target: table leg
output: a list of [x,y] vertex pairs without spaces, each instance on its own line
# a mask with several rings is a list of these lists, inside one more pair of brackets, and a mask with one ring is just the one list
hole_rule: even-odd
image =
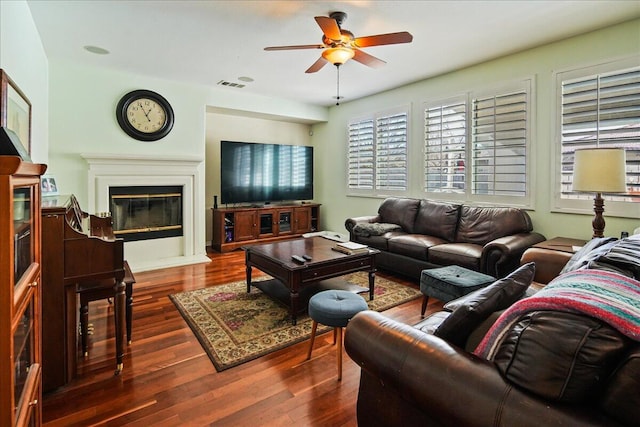
[[124,354],[123,337],[123,327],[125,323],[125,313],[126,297],[125,292],[126,286],[123,281],[117,281],[114,287],[115,294],[114,299],[115,338],[116,344],[116,368],[115,375],[119,375],[123,368],[123,358]]
[[299,297],[299,293],[295,291],[291,290],[290,295],[290,311],[292,323],[295,326],[297,323],[297,314]]
[[82,351],[84,357],[88,356],[88,303],[83,305],[81,297],[80,312],[81,339]]
[[374,296],[375,276],[375,270],[371,271],[369,271],[369,291],[370,301],[372,301],[374,300]]
[[132,321],[132,294],[133,288],[132,290],[133,283],[127,283],[125,292],[126,298],[126,331],[127,343],[131,345]]
[[250,293],[251,289],[251,282],[252,268],[249,259],[249,250],[245,250],[245,259],[246,273],[247,293]]

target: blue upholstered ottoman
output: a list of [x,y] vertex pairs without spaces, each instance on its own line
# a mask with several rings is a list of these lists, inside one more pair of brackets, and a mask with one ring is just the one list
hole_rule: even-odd
[[420,289],[424,296],[420,315],[424,316],[429,297],[434,297],[444,302],[447,302],[465,295],[484,287],[492,283],[496,280],[494,277],[458,266],[457,265],[425,270],[421,271]]
[[[338,342],[338,381],[340,381],[342,376],[342,330],[353,316],[361,311],[367,310],[368,306],[365,300],[359,295],[348,291],[340,290],[326,290],[318,293],[309,299],[308,313],[313,321],[311,338],[307,358],[308,361],[311,356],[318,323],[334,328],[334,343]],[[336,340],[336,331],[338,336]]]

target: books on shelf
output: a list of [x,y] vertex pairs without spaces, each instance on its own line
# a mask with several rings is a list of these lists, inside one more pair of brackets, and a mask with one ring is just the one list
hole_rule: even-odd
[[335,250],[349,255],[356,254],[364,253],[368,253],[369,249],[367,245],[365,245],[349,241],[345,242],[339,242],[332,248]]

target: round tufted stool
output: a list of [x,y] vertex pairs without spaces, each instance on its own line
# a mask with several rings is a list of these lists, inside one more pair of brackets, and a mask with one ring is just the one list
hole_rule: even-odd
[[337,341],[338,345],[338,381],[340,381],[342,376],[342,331],[352,317],[359,312],[369,309],[366,301],[359,295],[348,291],[338,290],[326,290],[318,293],[309,299],[308,313],[313,321],[311,338],[307,358],[308,361],[311,356],[318,323],[334,328],[334,345],[336,342],[336,331],[338,335]]

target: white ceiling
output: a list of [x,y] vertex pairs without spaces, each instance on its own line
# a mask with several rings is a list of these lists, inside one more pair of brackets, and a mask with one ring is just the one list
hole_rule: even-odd
[[[250,77],[255,80],[242,88],[223,87],[229,91],[240,91],[319,105],[333,105],[336,92],[336,68],[328,65],[313,75],[304,72],[320,55],[321,50],[263,51],[268,46],[308,44],[320,44],[322,34],[313,16],[326,16],[335,10],[349,14],[342,27],[351,31],[356,37],[402,31],[409,31],[414,36],[413,43],[365,48],[366,52],[388,62],[383,68],[373,69],[351,60],[340,68],[340,94],[347,101],[522,50],[632,19],[640,16],[640,0],[602,1],[479,1],[283,1],[201,1],[135,0],[119,1],[85,0],[27,0],[50,60],[59,58],[146,75],[214,87],[221,80],[240,84],[239,77]],[[95,55],[83,49],[87,44],[110,50],[110,55]]]

